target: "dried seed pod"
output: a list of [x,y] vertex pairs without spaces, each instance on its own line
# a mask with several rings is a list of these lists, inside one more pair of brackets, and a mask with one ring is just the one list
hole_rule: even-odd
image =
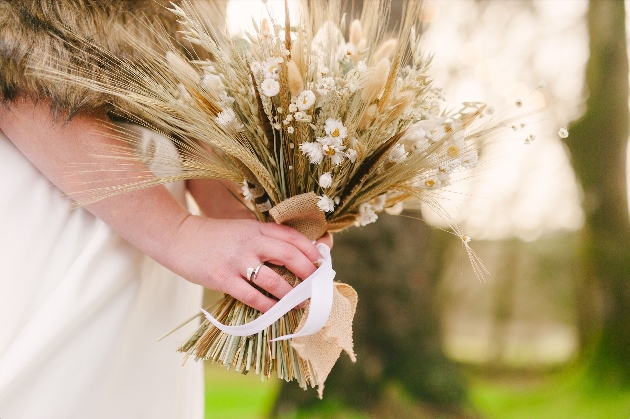
[[301,76],[300,72],[295,62],[292,60],[287,63],[288,77],[288,85],[290,92],[292,96],[297,96],[303,91],[304,87],[304,83]]
[[390,63],[388,58],[382,58],[374,68],[363,90],[362,95],[364,102],[369,103],[374,102],[385,85],[390,71]]
[[375,52],[372,58],[372,62],[376,62],[376,63],[380,62],[384,58],[391,59],[393,56],[396,49],[397,40],[393,38],[382,43]]

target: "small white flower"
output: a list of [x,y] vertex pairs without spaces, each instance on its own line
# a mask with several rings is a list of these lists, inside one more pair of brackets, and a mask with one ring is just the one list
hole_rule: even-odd
[[244,198],[248,201],[253,201],[254,198],[249,188],[246,180],[244,180],[243,183],[242,187],[242,191]]
[[224,108],[230,108],[233,104],[235,100],[235,99],[228,95],[227,92],[223,91],[224,92],[221,92],[219,97],[220,101]]
[[358,156],[357,150],[351,148],[346,151],[346,155],[350,161],[351,163],[355,163],[356,160]]
[[447,161],[449,162],[444,162],[440,164],[437,170],[436,174],[440,181],[443,182],[447,181],[449,179],[450,175],[457,166],[456,162],[451,161]]
[[566,127],[562,127],[558,132],[559,137],[563,139],[567,138],[569,134],[569,133]]
[[236,116],[234,111],[231,109],[225,109],[218,114],[215,120],[219,125],[225,128],[234,130],[239,131],[243,129],[243,125],[239,122]]
[[390,162],[396,163],[400,163],[406,159],[407,155],[405,148],[403,144],[396,144],[389,152],[388,158]]
[[262,69],[264,72],[266,78],[272,78],[277,80],[279,76],[278,77],[279,69],[279,64],[278,59],[274,57],[267,58],[262,64]]
[[335,207],[334,201],[326,195],[322,195],[319,199],[317,203],[318,208],[322,211],[325,212],[333,212]]
[[297,105],[292,103],[292,104],[289,105],[289,112],[292,113],[296,112],[298,110]]
[[356,54],[356,49],[355,47],[351,42],[347,43],[341,47],[341,55],[345,57],[350,57]]
[[317,137],[317,143],[321,144],[322,152],[326,155],[331,159],[331,163],[335,165],[340,165],[343,161],[346,155],[343,151],[347,148],[342,144],[342,139],[328,136],[326,137]]
[[316,88],[316,92],[322,96],[323,96],[327,95],[330,90],[334,87],[334,79],[331,77],[324,77],[317,83]]
[[349,71],[346,76],[346,84],[349,90],[353,93],[357,90],[363,88],[367,82],[368,78],[369,78],[367,72],[362,71],[356,68]]
[[312,118],[311,116],[302,111],[297,111],[299,112],[295,112],[294,117],[296,121],[303,122],[310,122]]
[[314,164],[318,164],[322,162],[324,155],[321,144],[317,142],[305,142],[300,144],[300,149],[304,155],[306,155],[309,159],[310,163]]
[[201,85],[208,90],[212,92],[219,93],[225,88],[221,79],[218,75],[206,72],[203,77],[201,81]]
[[478,161],[478,154],[476,150],[469,150],[463,154],[460,159],[462,167],[474,167],[477,165]]
[[329,69],[325,66],[320,69],[320,73],[322,77],[326,76],[329,72]]
[[253,61],[250,66],[250,68],[254,74],[262,70],[262,65],[261,63],[257,61]]
[[336,120],[332,118],[327,118],[325,125],[325,131],[330,137],[344,139],[347,137],[347,129],[340,120]]
[[284,120],[284,123],[287,124],[293,121],[293,115],[289,114],[289,116],[288,114]]
[[355,221],[355,226],[364,226],[370,224],[374,222],[378,219],[378,216],[370,204],[366,202],[359,205],[359,214]]
[[294,128],[292,126],[288,126],[290,127],[287,127],[287,131],[289,134],[293,134],[294,132]]
[[515,105],[517,108],[521,108],[523,105],[523,101],[522,99],[518,99],[515,101]]
[[357,66],[356,69],[362,73],[367,71],[368,69],[367,64],[366,66],[365,60],[364,60],[357,62]]
[[263,93],[264,94],[269,97],[272,97],[278,94],[280,89],[280,86],[278,82],[272,78],[268,78],[263,81],[261,85],[261,89]]
[[325,189],[331,187],[332,183],[332,176],[330,172],[325,172],[327,173],[322,174],[319,179],[319,186]]
[[440,187],[441,183],[440,179],[439,178],[435,173],[431,176],[421,180],[419,185],[421,188],[428,189],[436,189]]
[[303,90],[299,95],[297,99],[296,106],[302,111],[306,111],[312,107],[316,100],[315,94],[310,90]]
[[277,110],[278,113],[282,114],[284,111],[282,107],[278,107]]
[[446,149],[446,154],[447,158],[455,159],[459,158],[462,152],[462,148],[457,145],[453,144]]

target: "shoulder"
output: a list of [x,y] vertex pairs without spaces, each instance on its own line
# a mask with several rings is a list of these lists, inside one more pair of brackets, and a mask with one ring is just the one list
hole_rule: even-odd
[[171,14],[164,6],[168,5],[167,1],[158,2],[151,0],[0,0],[0,101],[11,101],[19,95],[26,95],[36,98],[45,97],[52,100],[54,107],[72,113],[85,110],[92,111],[103,107],[110,99],[96,93],[74,87],[47,82],[32,74],[28,69],[40,66],[67,71],[67,63],[96,68],[100,67],[90,53],[78,45],[81,39],[87,40],[110,54],[121,57],[133,57],[134,52],[124,35],[125,31],[139,32],[148,31],[142,22],[143,18],[156,19],[171,33],[176,33],[176,23]]

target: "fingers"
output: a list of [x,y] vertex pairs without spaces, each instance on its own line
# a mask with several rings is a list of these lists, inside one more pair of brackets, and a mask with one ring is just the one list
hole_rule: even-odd
[[282,241],[292,245],[302,253],[312,262],[314,262],[321,258],[321,256],[315,245],[305,236],[292,228],[287,226],[271,223],[259,223],[260,231],[264,236]]
[[[310,259],[303,253],[291,244],[280,240],[269,239],[267,245],[263,246],[260,254],[261,260],[267,261],[273,264],[284,266],[300,278],[304,279],[311,275],[317,268]],[[317,260],[322,257],[315,247],[318,257],[313,260]]]
[[332,249],[333,245],[333,237],[331,233],[327,232],[321,237],[321,238],[316,241],[316,244],[322,243],[327,245],[328,247]]
[[238,277],[234,277],[229,280],[229,289],[225,289],[224,291],[233,297],[247,305],[262,312],[267,312],[271,307],[277,302],[271,298],[267,297],[248,283],[245,279]]
[[267,266],[263,265],[259,270],[257,275],[252,280],[253,283],[280,299],[293,289],[286,280]]

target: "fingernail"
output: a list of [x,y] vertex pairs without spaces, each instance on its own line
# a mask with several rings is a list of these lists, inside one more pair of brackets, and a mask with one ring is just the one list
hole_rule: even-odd
[[319,259],[316,261],[312,263],[318,268],[322,266],[324,262],[324,259]]

